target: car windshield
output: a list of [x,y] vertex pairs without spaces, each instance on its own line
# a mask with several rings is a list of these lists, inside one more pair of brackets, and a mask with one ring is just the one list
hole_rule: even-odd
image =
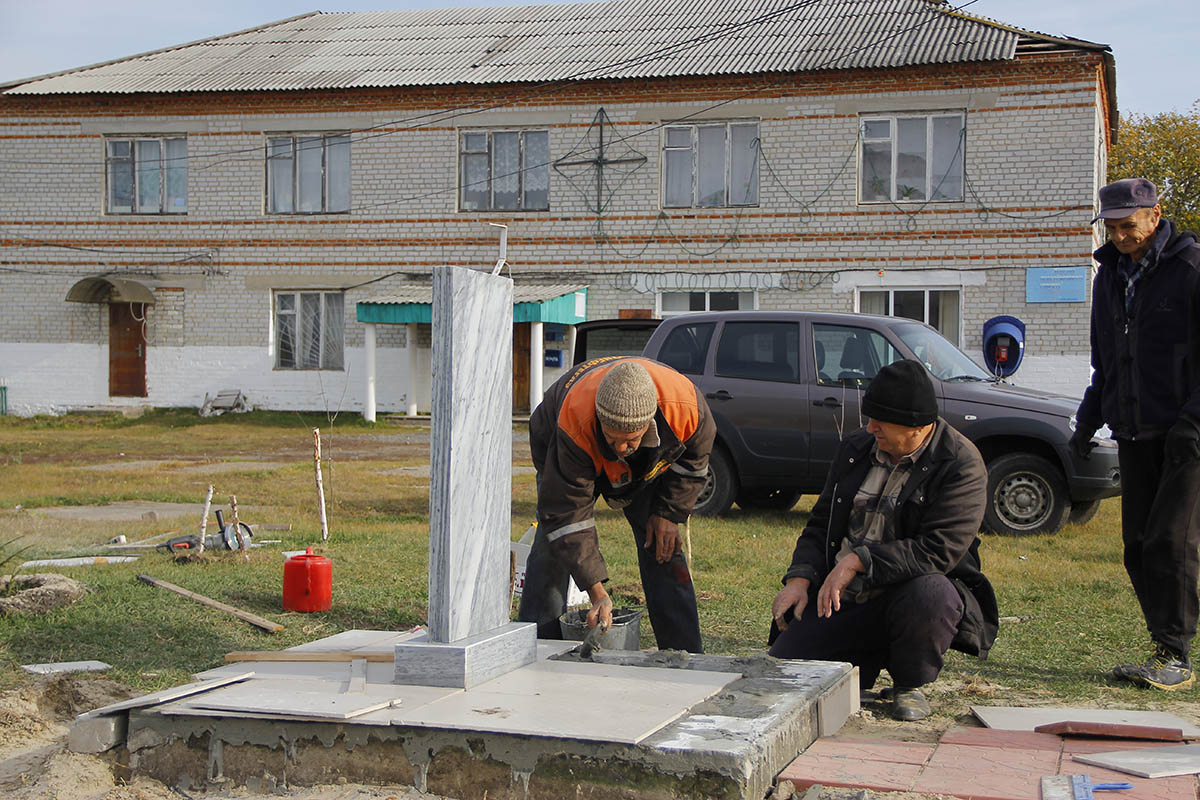
[[969,357],[943,337],[935,330],[923,324],[913,322],[893,325],[893,329],[904,343],[935,377],[944,381],[990,381],[995,379]]

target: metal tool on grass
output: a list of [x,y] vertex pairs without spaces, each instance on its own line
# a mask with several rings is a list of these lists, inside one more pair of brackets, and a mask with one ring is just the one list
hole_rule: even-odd
[[1072,775],[1049,776],[1041,778],[1041,794],[1042,800],[1094,800],[1094,791],[1111,791],[1129,789],[1133,788],[1131,783],[1123,782],[1092,784],[1089,776],[1085,774],[1074,774]]

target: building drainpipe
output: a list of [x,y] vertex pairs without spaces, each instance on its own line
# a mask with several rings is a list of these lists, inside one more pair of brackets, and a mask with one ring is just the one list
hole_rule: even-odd
[[365,402],[363,416],[365,420],[372,423],[376,421],[376,323],[365,323],[365,330],[366,390]]

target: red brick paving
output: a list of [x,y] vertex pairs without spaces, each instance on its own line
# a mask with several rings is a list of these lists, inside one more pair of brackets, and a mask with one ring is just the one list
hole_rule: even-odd
[[799,790],[814,784],[882,790],[905,790],[940,793],[968,800],[1039,800],[1041,776],[1080,773],[1089,775],[1093,783],[1128,781],[1135,788],[1098,795],[1106,800],[1197,800],[1197,776],[1145,779],[1073,761],[1070,755],[1164,745],[1142,740],[1067,738],[1041,733],[961,727],[947,731],[938,744],[866,739],[859,737],[830,737],[819,740],[781,772],[777,780],[791,780]]

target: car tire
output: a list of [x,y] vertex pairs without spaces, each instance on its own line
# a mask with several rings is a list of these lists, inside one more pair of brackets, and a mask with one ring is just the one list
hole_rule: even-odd
[[1091,521],[1096,515],[1100,506],[1100,500],[1093,500],[1091,501],[1082,501],[1073,503],[1070,511],[1069,520],[1070,524],[1082,525]]
[[714,446],[709,458],[709,468],[704,485],[693,509],[693,514],[703,516],[716,516],[725,514],[731,507],[738,490],[738,483],[732,461],[720,446]]
[[1054,534],[1066,524],[1072,508],[1065,479],[1057,467],[1042,457],[1026,453],[1010,453],[994,459],[988,466],[987,505],[983,522],[984,529],[994,533],[1012,535]]
[[803,494],[797,490],[783,488],[773,489],[750,489],[742,488],[738,494],[737,503],[744,510],[786,511],[791,509]]

